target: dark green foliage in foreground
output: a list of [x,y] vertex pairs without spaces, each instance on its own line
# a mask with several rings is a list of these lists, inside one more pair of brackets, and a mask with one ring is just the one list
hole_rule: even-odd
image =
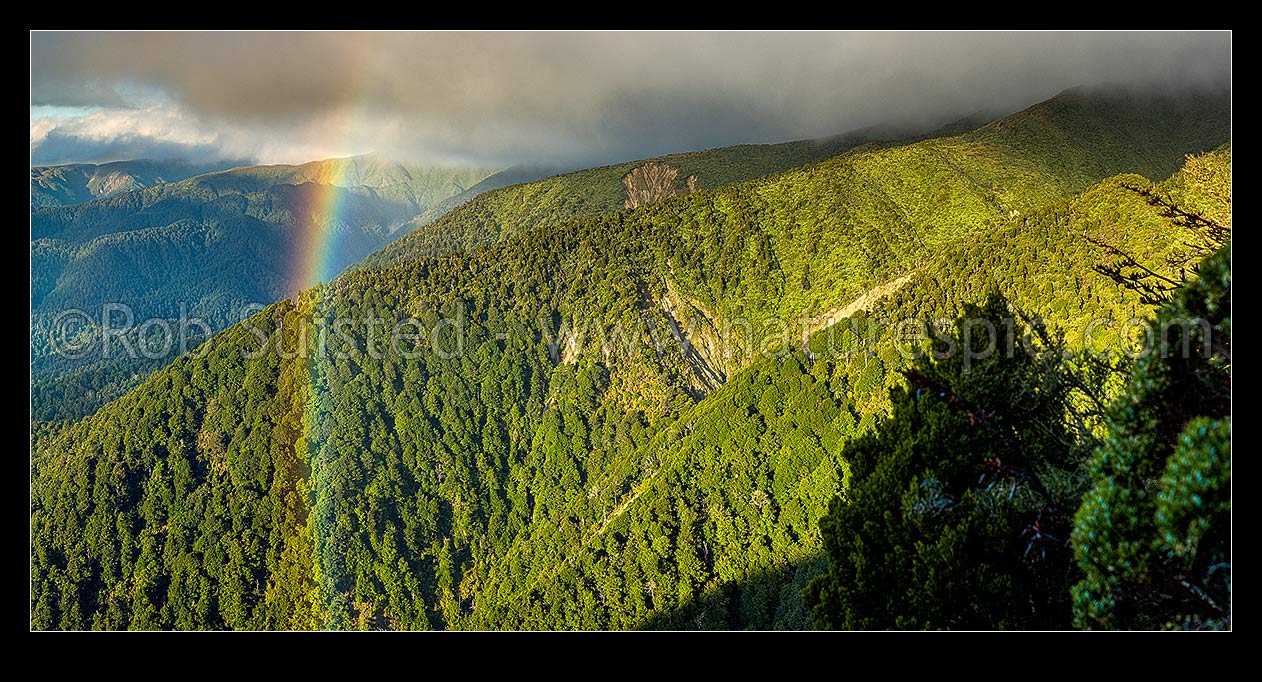
[[[1015,322],[1006,301],[996,295],[982,309],[967,307],[951,340],[936,338],[931,351],[941,360],[924,359],[908,370],[909,386],[892,391],[893,414],[878,422],[875,430],[847,444],[840,456],[850,467],[843,492],[821,523],[829,572],[811,583],[806,597],[817,626],[842,629],[972,629],[1061,628],[1070,625],[1068,524],[1080,492],[1073,473],[1084,451],[1064,445],[1083,438],[1066,424],[1072,384],[1064,377],[1063,345]],[[1007,328],[1017,339],[1010,356],[1004,349]]]
[[1091,488],[1075,518],[1074,549],[1083,577],[1074,588],[1075,618],[1079,626],[1109,628],[1230,628],[1231,566],[1231,258],[1229,245],[1200,266],[1199,277],[1157,313],[1149,328],[1154,351],[1137,361],[1127,385],[1108,412],[1108,432],[1090,465]]

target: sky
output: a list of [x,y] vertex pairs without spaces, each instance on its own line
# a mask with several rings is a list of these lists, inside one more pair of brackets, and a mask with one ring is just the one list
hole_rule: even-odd
[[977,112],[1008,114],[1078,85],[1116,84],[1142,88],[1226,87],[1230,84],[1231,35],[1226,32],[1107,33],[799,32],[199,32],[32,32],[31,37],[31,157],[34,165],[147,158],[244,159],[262,163],[290,163],[372,152],[398,160],[440,164],[489,164],[610,162],[734,144],[775,142],[831,135],[873,125],[932,127]]

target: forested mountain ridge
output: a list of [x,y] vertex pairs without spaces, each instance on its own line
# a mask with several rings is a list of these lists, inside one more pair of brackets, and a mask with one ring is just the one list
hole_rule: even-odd
[[[1132,126],[1067,153],[1062,167],[1040,157],[1031,139],[1065,132],[1038,115],[1011,122],[1018,134],[1001,146],[981,130],[979,137],[854,154],[764,180],[678,197],[633,210],[542,227],[469,253],[411,260],[381,270],[359,270],[257,315],[255,325],[291,340],[337,318],[421,319],[425,329],[455,331],[438,319],[461,320],[456,337],[435,333],[439,351],[412,356],[324,353],[309,359],[275,352],[242,363],[240,352],[260,343],[247,327],[234,327],[212,341],[208,357],[181,359],[99,413],[36,442],[32,602],[36,627],[475,627],[802,626],[804,615],[793,588],[811,575],[815,523],[845,477],[837,443],[867,428],[885,404],[878,392],[895,375],[865,354],[848,358],[801,350],[791,334],[782,357],[763,357],[759,344],[739,342],[721,366],[729,378],[717,389],[704,381],[684,342],[705,335],[675,311],[687,301],[716,328],[741,318],[756,326],[845,304],[875,284],[917,272],[890,300],[908,306],[908,296],[956,295],[910,288],[916,277],[956,277],[980,286],[989,276],[973,263],[1023,262],[1000,236],[957,261],[940,248],[1013,232],[1035,248],[1079,239],[1081,226],[1038,210],[1039,201],[1060,199],[1097,170],[1178,164],[1184,154],[1218,146],[1230,136],[1217,104],[1192,99],[1185,108],[1203,112],[1198,124],[1176,130],[1160,122],[1160,109],[1074,106]],[[1109,210],[1161,235],[1160,211],[1136,197]],[[1100,292],[1116,291],[1080,261],[1075,272]],[[369,340],[361,334],[332,342],[336,351]],[[590,322],[590,341],[578,347],[578,323]],[[1135,129],[1146,109],[1156,118]]]
[[31,206],[57,206],[83,203],[98,198],[136,190],[159,184],[178,181],[193,176],[226,169],[241,164],[237,162],[227,161],[203,163],[193,163],[177,161],[132,160],[95,164],[75,164],[51,166],[32,166],[31,171]]
[[829,137],[770,144],[749,144],[675,154],[558,174],[540,180],[502,185],[467,203],[451,201],[450,214],[430,212],[415,220],[405,237],[356,264],[357,269],[383,266],[401,260],[463,250],[526,231],[542,225],[608,213],[624,208],[626,197],[624,177],[647,164],[660,164],[677,171],[670,185],[679,193],[687,193],[697,188],[719,188],[779,173],[796,167],[828,159],[855,148],[875,148],[970,130],[990,119],[979,112],[932,131],[912,133],[902,128],[874,126]]
[[508,186],[533,182],[566,172],[571,169],[524,164],[510,167],[489,176],[460,193],[450,197],[432,206],[412,220],[406,229],[413,230],[440,218],[452,210],[472,200],[481,194]]

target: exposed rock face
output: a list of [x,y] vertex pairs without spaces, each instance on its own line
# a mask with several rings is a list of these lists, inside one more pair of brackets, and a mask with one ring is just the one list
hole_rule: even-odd
[[677,291],[671,278],[666,277],[667,292],[660,302],[672,334],[684,353],[685,359],[693,369],[696,377],[694,388],[703,394],[714,390],[727,381],[726,371],[732,364],[733,349],[729,345],[732,339],[724,339],[713,315],[704,309],[699,302],[694,301]]
[[650,161],[634,168],[622,178],[626,193],[625,208],[636,208],[683,193],[697,192],[697,177],[691,174],[686,180],[687,191],[683,192],[674,185],[679,170],[662,162]]
[[[118,193],[142,188],[144,186],[132,176],[123,173],[113,172],[107,175],[100,184],[99,189],[93,193],[99,196],[106,196]],[[163,182],[161,177],[155,179],[157,183]]]

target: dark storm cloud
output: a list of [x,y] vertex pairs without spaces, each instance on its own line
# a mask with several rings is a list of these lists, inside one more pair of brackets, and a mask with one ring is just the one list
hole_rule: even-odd
[[50,81],[33,81],[31,85],[31,102],[32,106],[103,107],[127,107],[126,101],[110,86],[95,81]]
[[[314,155],[374,150],[401,155],[507,161],[626,158],[745,142],[766,142],[826,135],[875,124],[935,125],[978,110],[1013,111],[1075,85],[1105,83],[1164,88],[1227,84],[1230,66],[1230,33],[538,33],[41,33],[32,36],[32,105],[121,107],[119,92],[134,107],[135,92],[170,104],[163,133],[147,129],[145,121],[129,117],[140,129],[130,135],[192,146],[219,145],[227,155],[251,153],[266,160],[296,160]],[[86,133],[67,123],[59,133],[103,146],[114,128],[106,111]],[[32,148],[40,146],[33,120]],[[41,122],[41,131],[59,128],[51,122]]]

